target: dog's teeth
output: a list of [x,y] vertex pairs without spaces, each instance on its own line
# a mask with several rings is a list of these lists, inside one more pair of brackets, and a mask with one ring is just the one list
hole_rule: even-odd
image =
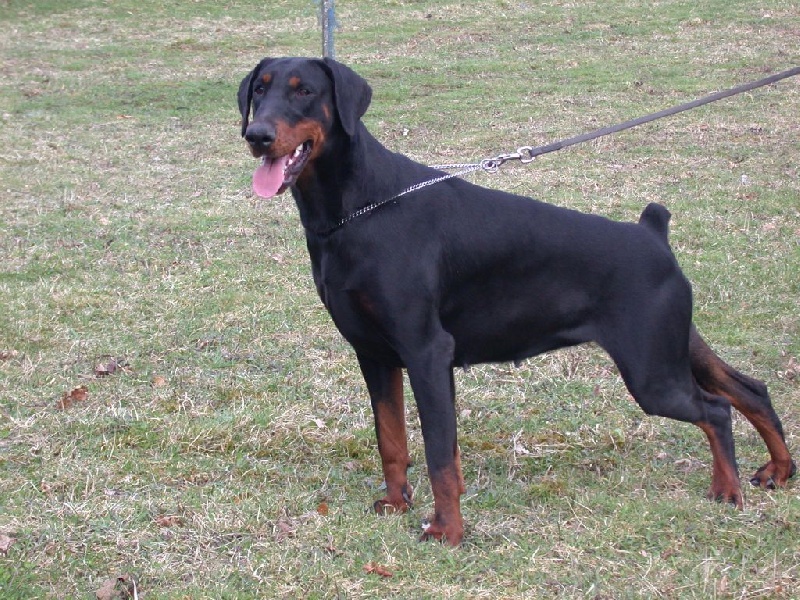
[[297,159],[302,154],[304,146],[301,143],[295,150],[291,156],[290,156],[285,165],[284,170],[285,172],[289,167],[293,166]]

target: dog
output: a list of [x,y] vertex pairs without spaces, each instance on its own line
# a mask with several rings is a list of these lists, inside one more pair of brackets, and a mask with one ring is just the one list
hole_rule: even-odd
[[375,512],[406,511],[412,504],[401,370],[406,369],[418,409],[435,509],[421,537],[459,546],[465,534],[459,499],[465,491],[458,446],[453,368],[479,363],[517,361],[554,349],[594,341],[612,357],[628,390],[644,412],[698,425],[708,438],[713,461],[709,499],[743,506],[731,424],[731,405],[752,422],[767,446],[771,458],[750,480],[762,488],[784,487],[796,469],[765,385],[728,365],[709,348],[692,324],[692,290],[668,244],[669,211],[661,205],[648,204],[637,223],[622,223],[453,179],[430,184],[444,174],[387,149],[370,134],[361,120],[371,102],[371,86],[350,68],[332,59],[264,58],[241,82],[238,93],[242,137],[260,163],[253,176],[253,189],[259,196],[271,197],[291,189],[305,233],[316,290],[336,326],[354,350],[370,396],[387,494],[373,504]]

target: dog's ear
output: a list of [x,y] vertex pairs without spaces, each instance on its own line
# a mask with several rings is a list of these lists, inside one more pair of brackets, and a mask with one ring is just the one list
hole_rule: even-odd
[[328,73],[334,85],[334,96],[337,112],[345,132],[350,136],[354,135],[359,120],[365,113],[371,101],[372,91],[368,83],[360,76],[348,67],[330,58],[324,58],[319,62]]
[[244,136],[249,122],[249,117],[251,109],[253,88],[253,82],[257,73],[273,59],[269,58],[264,58],[241,82],[239,87],[237,99],[239,108],[241,115],[241,135]]

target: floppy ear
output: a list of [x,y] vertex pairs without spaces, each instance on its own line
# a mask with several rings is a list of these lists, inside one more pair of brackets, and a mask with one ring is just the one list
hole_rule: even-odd
[[372,91],[369,85],[362,77],[346,66],[330,58],[323,58],[321,63],[328,73],[334,83],[334,94],[336,109],[345,132],[350,136],[354,135],[358,121],[365,113],[371,101]]
[[264,58],[241,82],[239,87],[237,99],[239,108],[241,115],[241,135],[244,136],[248,125],[252,101],[253,80],[262,67],[266,65],[274,59],[269,58]]

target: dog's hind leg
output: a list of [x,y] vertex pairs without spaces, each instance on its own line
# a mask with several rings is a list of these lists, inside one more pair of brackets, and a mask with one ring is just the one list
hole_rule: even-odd
[[760,434],[766,444],[770,454],[770,461],[760,468],[750,480],[753,485],[771,489],[785,486],[788,479],[795,474],[796,468],[786,444],[783,429],[779,418],[773,409],[766,386],[761,382],[740,373],[717,356],[704,341],[693,326],[691,330],[689,346],[692,372],[699,385],[709,393],[725,397],[733,406],[747,418]]
[[731,503],[741,508],[743,504],[741,488],[736,461],[731,419],[731,405],[725,397],[704,391],[692,377],[689,361],[687,334],[681,335],[677,329],[660,329],[649,332],[643,328],[629,330],[626,335],[616,335],[615,342],[603,344],[616,363],[629,391],[646,414],[665,417],[694,424],[703,430],[708,439],[713,460],[711,485],[708,494],[709,499]]
[[380,514],[391,512],[405,512],[412,504],[413,491],[407,480],[407,470],[410,465],[410,457],[408,453],[402,375],[402,370],[398,367],[388,367],[360,356],[359,362],[370,396],[375,422],[378,445],[387,491],[386,496],[373,504],[375,511]]
[[743,505],[743,501],[733,439],[730,404],[725,398],[707,393],[691,381],[687,386],[676,382],[670,389],[660,386],[651,388],[628,385],[633,397],[646,413],[692,423],[702,429],[708,439],[712,456],[712,478],[707,497],[712,500],[734,504],[740,509]]

